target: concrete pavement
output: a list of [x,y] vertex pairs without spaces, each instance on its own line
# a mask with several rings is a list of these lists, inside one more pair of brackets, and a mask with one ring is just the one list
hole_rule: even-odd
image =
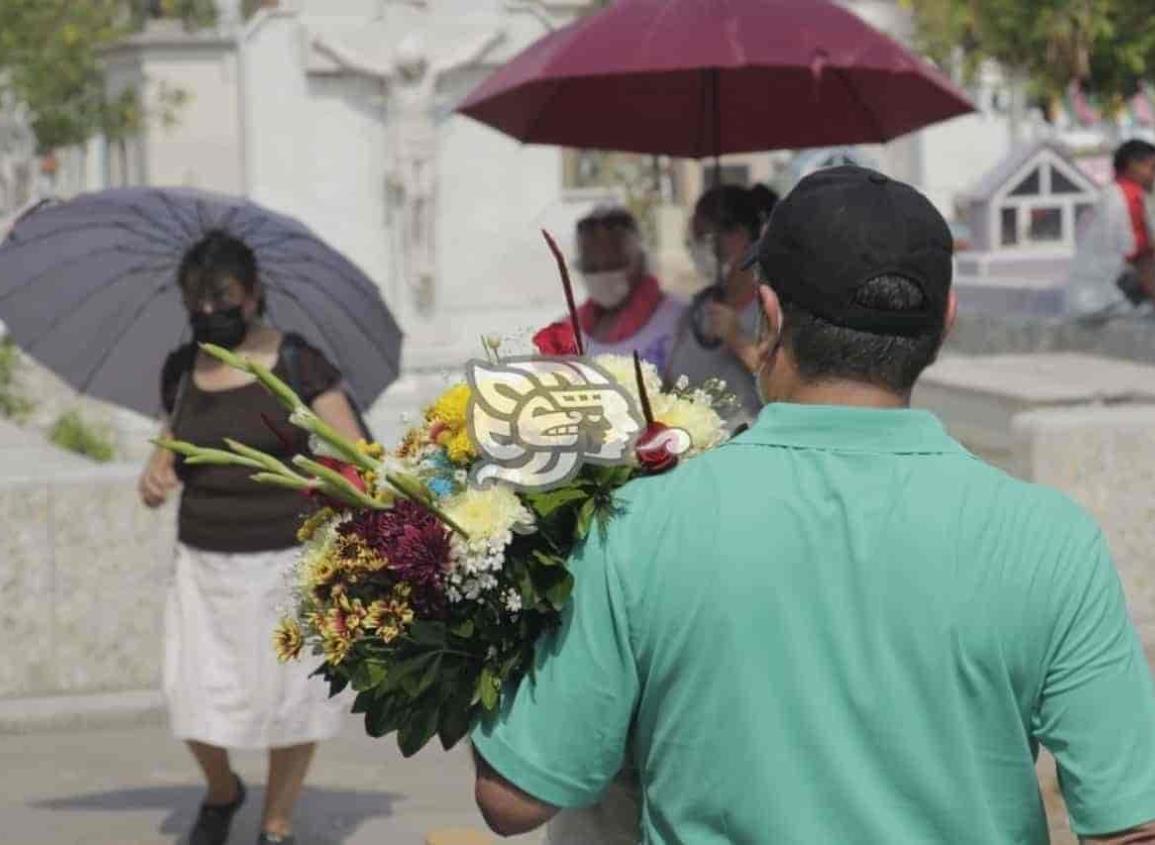
[[[137,726],[97,727],[0,734],[0,842],[9,845],[156,845],[180,842],[192,820],[202,792],[194,762],[164,727],[148,719]],[[447,754],[437,746],[405,761],[392,739],[373,741],[362,734],[360,721],[351,717],[341,737],[321,747],[298,811],[298,842],[305,845],[421,845],[432,831],[449,828],[486,829],[473,804],[471,761],[464,745]],[[249,800],[235,821],[231,843],[255,843],[263,797],[264,755],[243,751],[235,756],[235,766],[250,787]],[[505,841],[525,845],[537,845],[543,838],[538,834]]]

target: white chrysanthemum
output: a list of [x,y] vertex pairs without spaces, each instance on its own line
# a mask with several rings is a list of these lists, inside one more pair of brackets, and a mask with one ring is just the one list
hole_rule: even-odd
[[[604,354],[593,357],[593,362],[607,372],[614,381],[626,388],[636,401],[640,401],[633,358],[629,356],[612,354]],[[662,392],[662,380],[657,368],[654,364],[646,360],[641,360],[643,380],[647,394],[651,402]]]
[[719,414],[706,402],[700,402],[670,394],[662,394],[652,400],[655,420],[668,426],[682,429],[690,435],[692,445],[687,455],[693,455],[715,447],[724,441],[726,437],[725,423]]
[[524,530],[533,526],[533,516],[510,487],[502,484],[495,484],[482,489],[469,488],[445,501],[442,507],[445,513],[474,540],[502,537],[515,530]]

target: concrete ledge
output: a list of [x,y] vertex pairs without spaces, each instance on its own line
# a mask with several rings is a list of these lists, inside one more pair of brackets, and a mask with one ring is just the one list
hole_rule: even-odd
[[150,724],[163,724],[166,718],[164,698],[158,690],[144,690],[111,693],[0,700],[0,734],[35,733],[53,730]]
[[1155,364],[1155,319],[1138,312],[1098,325],[1086,325],[1068,319],[1014,315],[960,313],[954,329],[946,343],[946,351],[953,354],[980,355],[1007,353],[1080,352]]

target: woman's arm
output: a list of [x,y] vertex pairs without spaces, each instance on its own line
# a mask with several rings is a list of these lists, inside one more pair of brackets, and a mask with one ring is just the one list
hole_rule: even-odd
[[[143,504],[150,508],[157,508],[165,503],[170,493],[181,485],[175,470],[175,454],[157,446],[147,461],[138,482],[138,492]],[[162,426],[160,437],[168,440],[173,436],[167,421]]]
[[331,389],[317,396],[311,404],[312,410],[325,422],[334,428],[337,432],[351,440],[356,441],[364,438],[365,434],[362,430],[357,417],[345,393],[338,389]]

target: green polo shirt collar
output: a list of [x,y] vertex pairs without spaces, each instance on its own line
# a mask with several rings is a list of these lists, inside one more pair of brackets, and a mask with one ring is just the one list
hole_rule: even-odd
[[764,445],[794,448],[884,454],[929,454],[966,453],[965,449],[949,436],[939,420],[929,412],[909,409],[887,409],[778,402],[766,405],[751,428],[731,441],[727,446]]

